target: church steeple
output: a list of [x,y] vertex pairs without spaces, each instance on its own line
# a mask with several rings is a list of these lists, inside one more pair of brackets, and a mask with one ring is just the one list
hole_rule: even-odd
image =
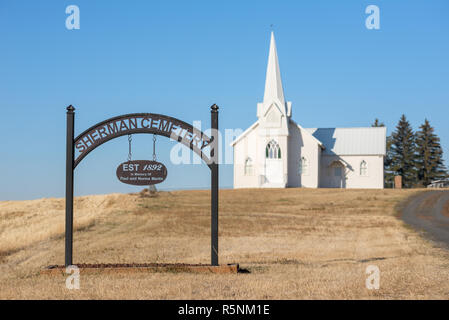
[[273,31],[271,33],[271,37],[269,54],[267,70],[266,75],[264,98],[263,103],[271,103],[277,99],[284,107],[285,102],[283,89],[277,53],[276,44]]

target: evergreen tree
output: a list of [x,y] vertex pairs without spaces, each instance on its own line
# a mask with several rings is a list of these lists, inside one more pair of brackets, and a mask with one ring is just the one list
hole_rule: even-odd
[[424,124],[421,125],[419,130],[416,135],[416,153],[417,151],[416,160],[417,174],[419,182],[422,186],[426,186],[435,180],[447,178],[447,172],[443,162],[443,152],[440,143],[440,138],[434,133],[434,129],[426,118]]
[[416,148],[415,141],[415,135],[410,124],[403,114],[396,128],[396,131],[392,133],[391,142],[391,162],[389,168],[392,174],[402,176],[402,180],[404,188],[409,188],[415,185],[417,181],[417,175],[415,165]]
[[394,186],[394,178],[395,174],[392,170],[392,139],[393,141],[392,136],[387,136],[386,141],[386,156],[384,162],[385,173],[384,174],[384,181],[385,187],[389,188],[393,188]]
[[374,127],[385,127],[385,124],[381,122],[380,122],[378,118],[376,118],[374,122],[371,126]]
[[[394,174],[389,170],[391,165],[391,136],[388,136],[386,142],[386,156],[384,160],[384,166],[385,170],[384,175],[384,181],[385,187],[393,188],[394,184]],[[385,127],[385,125],[382,121],[381,123],[377,117],[374,122],[371,126],[372,127]]]

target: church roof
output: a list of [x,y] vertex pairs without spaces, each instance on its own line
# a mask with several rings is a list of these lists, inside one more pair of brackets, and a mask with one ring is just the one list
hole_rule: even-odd
[[309,128],[305,129],[313,135],[317,139],[323,143],[325,147],[323,154],[334,155],[386,155],[386,127],[363,127],[361,128]]
[[323,149],[325,149],[326,148],[324,144],[314,136],[313,135],[308,129],[304,129],[304,128],[294,121],[290,119],[290,121],[293,125],[297,126],[300,130],[307,134]]
[[230,144],[230,146],[233,146],[242,139],[250,132],[259,125],[259,120],[258,120],[254,123],[247,129],[241,134],[233,141]]

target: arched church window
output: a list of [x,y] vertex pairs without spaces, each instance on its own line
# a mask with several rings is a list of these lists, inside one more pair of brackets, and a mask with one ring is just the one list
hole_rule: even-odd
[[302,157],[299,163],[299,174],[306,175],[308,174],[309,166],[307,159],[304,157]]
[[275,140],[272,140],[267,144],[266,149],[266,158],[271,159],[280,159],[281,157],[281,152],[280,148],[278,144]]
[[367,176],[368,174],[368,170],[367,163],[363,160],[360,165],[360,175],[363,176]]
[[244,170],[244,174],[247,176],[252,176],[253,174],[253,163],[251,158],[249,157],[248,157],[245,162]]

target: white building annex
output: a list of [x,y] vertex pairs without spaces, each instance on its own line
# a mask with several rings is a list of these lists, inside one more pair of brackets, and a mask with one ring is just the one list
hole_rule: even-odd
[[230,144],[234,149],[234,188],[277,188],[296,187],[319,188],[375,188],[380,189],[384,187],[384,158],[386,154],[386,127],[346,128],[304,128],[292,119],[292,103],[285,101],[274,35],[272,32],[269,54],[263,102],[257,104],[257,121]]

